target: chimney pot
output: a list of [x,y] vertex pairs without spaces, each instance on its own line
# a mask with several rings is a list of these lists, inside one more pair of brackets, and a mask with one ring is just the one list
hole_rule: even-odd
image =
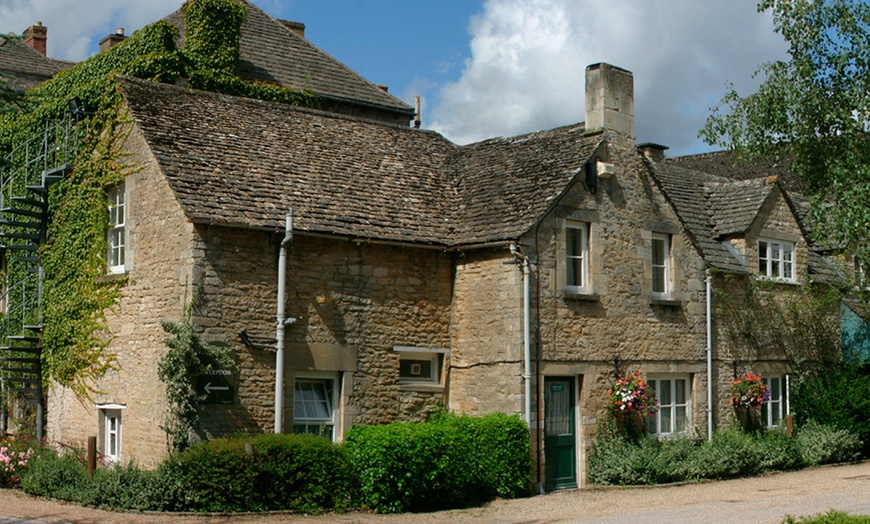
[[121,43],[128,37],[124,35],[124,28],[117,28],[116,33],[108,35],[102,39],[99,43],[99,48],[101,53],[106,51],[111,48]]
[[36,21],[34,25],[26,29],[23,34],[25,43],[45,57],[47,48],[47,27],[43,26],[41,21]]

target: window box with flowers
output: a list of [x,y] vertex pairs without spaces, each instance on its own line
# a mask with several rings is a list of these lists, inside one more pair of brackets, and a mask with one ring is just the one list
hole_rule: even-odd
[[618,424],[630,437],[637,438],[646,433],[646,418],[654,415],[658,409],[658,402],[655,397],[655,393],[641,377],[638,371],[634,372],[626,376],[618,374],[614,382],[608,391],[609,399],[608,409],[614,414]]
[[732,382],[730,403],[734,407],[737,420],[745,431],[755,432],[761,429],[760,407],[769,397],[769,388],[764,383],[762,377],[748,373],[740,376]]

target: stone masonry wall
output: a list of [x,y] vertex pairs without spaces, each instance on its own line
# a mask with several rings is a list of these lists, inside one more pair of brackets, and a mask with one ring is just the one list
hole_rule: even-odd
[[[449,348],[449,316],[452,282],[452,257],[440,251],[322,239],[296,234],[289,248],[287,270],[286,315],[297,320],[285,330],[285,431],[291,431],[293,416],[293,376],[310,371],[341,373],[339,382],[348,386],[340,397],[342,425],[382,423],[398,420],[420,420],[434,404],[444,404],[443,376],[441,387],[415,388],[398,384],[398,356],[393,346]],[[272,431],[274,418],[275,354],[272,347],[250,348],[241,343],[237,333],[243,328],[256,339],[264,340],[275,337],[275,320],[278,242],[284,235],[214,227],[197,227],[200,237],[196,251],[203,298],[195,319],[207,340],[233,346],[241,368],[236,381],[238,403],[229,406],[213,405],[205,421],[210,434],[228,434],[241,430]]]
[[[580,447],[579,478],[585,478],[585,456],[594,439],[601,417],[606,414],[607,391],[614,379],[614,364],[623,372],[640,371],[645,378],[658,374],[677,374],[689,377],[692,388],[692,427],[703,432],[706,416],[706,380],[705,265],[668,204],[643,172],[639,156],[632,149],[623,149],[612,143],[604,160],[615,165],[616,176],[600,180],[595,194],[578,182],[562,199],[554,210],[524,243],[534,247],[538,259],[541,369],[540,376],[577,376],[580,387],[577,414]],[[564,227],[568,220],[589,224],[589,284],[586,294],[565,291]],[[651,241],[653,233],[669,234],[671,242],[671,294],[666,300],[652,297]],[[535,390],[541,393],[543,384],[537,384]]]
[[457,261],[452,322],[453,349],[450,373],[450,398],[449,409],[458,413],[477,415],[498,412],[521,415],[524,403],[522,308],[522,274],[506,246],[502,248],[461,253]]
[[165,353],[164,339],[168,336],[161,327],[162,320],[180,322],[186,299],[190,301],[192,226],[185,218],[167,183],[149,154],[135,128],[123,149],[131,154],[126,160],[142,168],[127,176],[125,185],[127,197],[127,232],[126,273],[119,306],[107,312],[107,321],[112,339],[110,349],[117,358],[117,369],[110,371],[97,385],[93,401],[81,403],[66,389],[52,388],[48,406],[48,436],[50,440],[83,446],[88,436],[98,436],[98,446],[103,449],[103,436],[99,434],[99,411],[95,406],[108,404],[121,406],[122,461],[134,460],[144,466],[154,466],[166,453],[165,435],[160,426],[165,423],[164,387],[157,377],[157,362]]

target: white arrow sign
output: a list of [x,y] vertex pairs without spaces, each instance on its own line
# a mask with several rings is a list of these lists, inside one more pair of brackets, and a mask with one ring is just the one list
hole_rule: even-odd
[[211,382],[207,382],[203,388],[206,394],[211,394],[212,391],[228,391],[230,387],[226,386],[212,386]]

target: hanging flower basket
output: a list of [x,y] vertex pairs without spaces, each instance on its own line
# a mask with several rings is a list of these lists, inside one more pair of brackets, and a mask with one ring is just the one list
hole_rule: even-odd
[[763,382],[762,377],[749,373],[742,375],[732,382],[730,404],[736,408],[741,407],[759,409],[763,402],[769,399],[769,388]]
[[609,410],[613,413],[618,424],[628,437],[638,439],[646,433],[646,418],[653,416],[659,408],[654,392],[641,377],[638,371],[626,376],[618,375],[608,392],[609,396]]
[[764,383],[760,376],[747,373],[732,382],[730,403],[734,407],[736,419],[744,431],[752,433],[760,431],[762,427],[760,408],[764,401],[769,400],[769,389]]

